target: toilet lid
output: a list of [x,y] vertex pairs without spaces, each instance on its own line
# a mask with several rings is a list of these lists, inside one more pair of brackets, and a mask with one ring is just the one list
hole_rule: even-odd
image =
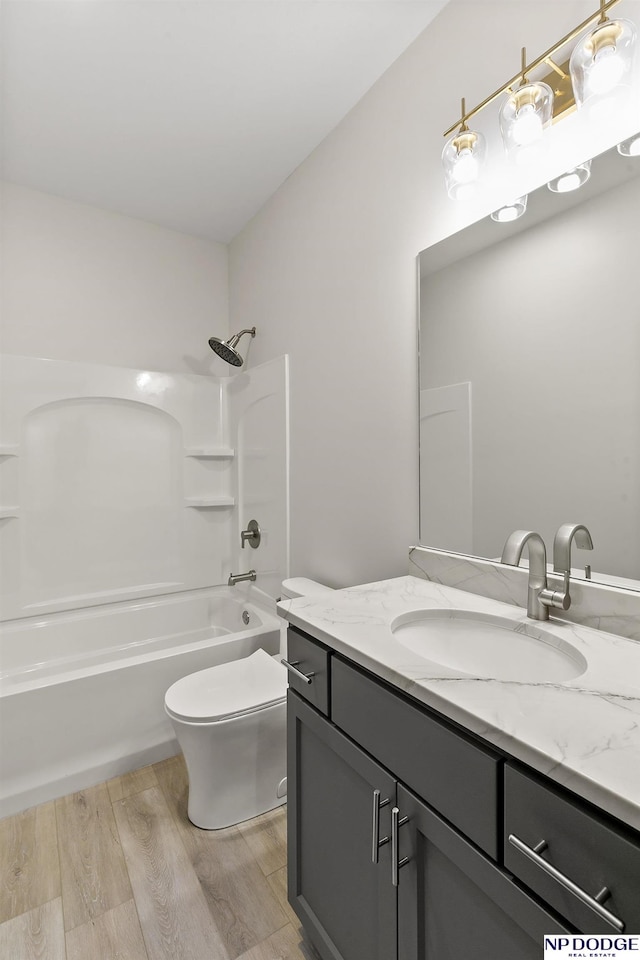
[[169,688],[165,696],[165,707],[169,713],[179,719],[197,723],[227,719],[249,713],[281,701],[286,697],[287,673],[283,666],[263,650],[259,649],[249,657],[208,668],[180,679]]

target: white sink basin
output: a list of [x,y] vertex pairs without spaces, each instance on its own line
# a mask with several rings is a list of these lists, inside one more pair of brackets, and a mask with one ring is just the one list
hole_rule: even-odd
[[562,682],[579,676],[587,669],[587,662],[581,653],[565,640],[534,624],[515,623],[507,619],[470,611],[431,609],[415,611],[401,615],[390,626],[398,643],[422,657],[460,673],[481,678],[525,682]]

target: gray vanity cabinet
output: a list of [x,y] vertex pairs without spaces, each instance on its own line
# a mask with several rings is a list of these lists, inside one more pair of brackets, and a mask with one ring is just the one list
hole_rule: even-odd
[[540,960],[544,935],[572,931],[500,865],[503,756],[414,703],[312,639],[290,628],[295,640],[297,660],[327,654],[323,673],[329,694],[320,713],[310,683],[288,691],[288,897],[324,960]]
[[395,781],[388,773],[293,692],[288,697],[288,883],[289,899],[323,957],[332,960],[390,960],[395,957],[397,930],[395,889],[390,882],[390,844],[379,846],[378,864],[373,862],[372,851],[373,796],[375,791],[380,791],[380,801],[390,801],[379,808],[380,839],[389,835],[391,807],[395,801]]
[[498,753],[457,731],[386,685],[374,679],[338,655],[331,657],[331,720],[343,731],[378,760],[411,790],[435,809],[443,811],[449,821],[494,860],[498,858],[500,839],[498,813],[503,757]]
[[397,790],[397,799],[400,815],[409,819],[398,831],[400,862],[407,858],[398,875],[398,960],[540,960],[544,935],[566,933],[566,928],[512,881],[511,877],[497,867],[419,798],[399,784]]

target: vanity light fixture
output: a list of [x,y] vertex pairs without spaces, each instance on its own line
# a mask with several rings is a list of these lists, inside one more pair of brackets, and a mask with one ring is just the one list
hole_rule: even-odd
[[570,60],[570,73],[576,102],[579,108],[591,98],[610,94],[627,82],[632,71],[636,32],[634,24],[626,20],[610,20],[607,15],[604,2],[601,0],[599,20],[595,28],[579,41],[573,50]]
[[520,86],[509,95],[500,108],[499,120],[502,137],[507,152],[523,151],[537,143],[542,139],[544,131],[551,123],[553,110],[554,92],[547,82],[526,82],[526,48],[522,48],[522,74]]
[[[486,149],[482,135],[469,130],[468,121],[503,94],[509,94],[500,110],[500,126],[507,153],[517,160],[534,158],[548,126],[586,102],[603,105],[608,114],[612,98],[627,89],[635,68],[636,30],[630,21],[608,19],[608,11],[621,0],[599,0],[599,9],[538,57],[527,64],[524,47],[520,71],[471,110],[467,111],[462,100],[462,117],[444,132],[447,138],[458,128],[458,133],[447,141],[442,156],[448,193],[454,199],[464,198],[470,192],[464,187],[477,182]],[[556,54],[582,34],[569,59],[556,58]],[[539,80],[530,81],[527,76],[545,65],[549,72]]]
[[640,133],[639,133],[617,145],[617,152],[623,156],[632,157],[636,157],[640,156]]
[[491,213],[491,219],[498,223],[512,222],[520,217],[526,212],[527,204],[527,195],[525,195],[503,206]]
[[587,160],[550,181],[547,185],[552,192],[559,193],[565,193],[573,191],[580,188],[589,180],[591,173],[591,160]]
[[453,199],[462,199],[469,198],[475,191],[486,152],[486,142],[482,135],[469,129],[465,120],[465,98],[461,102],[461,118],[459,131],[446,142],[442,155],[442,161],[445,171],[445,178],[448,194]]

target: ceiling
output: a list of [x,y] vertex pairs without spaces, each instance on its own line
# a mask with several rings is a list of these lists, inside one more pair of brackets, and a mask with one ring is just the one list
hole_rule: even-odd
[[306,158],[440,11],[448,1],[308,0],[4,0],[2,5],[3,83],[3,176],[9,181],[225,243],[234,237],[298,165]]

